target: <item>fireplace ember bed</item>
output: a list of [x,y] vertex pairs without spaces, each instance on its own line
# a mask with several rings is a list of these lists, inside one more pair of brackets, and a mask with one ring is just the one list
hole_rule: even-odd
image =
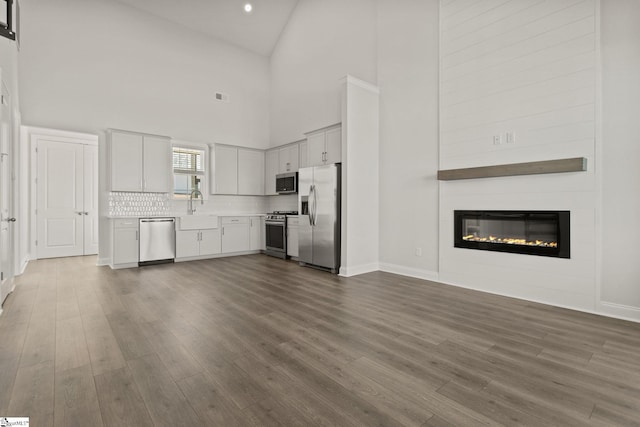
[[564,258],[570,258],[570,211],[474,211],[454,210],[454,246],[460,248],[506,252]]

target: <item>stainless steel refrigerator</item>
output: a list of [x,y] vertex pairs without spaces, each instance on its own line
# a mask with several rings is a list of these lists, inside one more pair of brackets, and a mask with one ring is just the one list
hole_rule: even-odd
[[300,264],[325,269],[337,274],[340,266],[341,230],[341,211],[340,207],[341,195],[341,164],[336,164],[327,165],[300,169],[298,178],[299,210],[299,260]]

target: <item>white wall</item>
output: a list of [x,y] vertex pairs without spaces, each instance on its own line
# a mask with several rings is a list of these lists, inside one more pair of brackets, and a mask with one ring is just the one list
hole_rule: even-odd
[[[485,291],[563,306],[593,311],[597,308],[596,271],[596,238],[597,178],[595,166],[596,136],[596,4],[595,0],[539,2],[535,0],[499,3],[477,2],[471,7],[462,2],[441,2],[440,168],[445,169],[578,157],[588,158],[587,172],[441,182],[440,188],[440,277],[442,281]],[[457,210],[571,210],[571,259],[563,259],[453,248],[453,212]],[[493,135],[500,135],[504,142],[506,132],[514,132],[517,140],[512,144],[493,145]]]
[[640,169],[637,164],[640,157],[640,27],[640,2],[633,0],[606,1],[601,1],[601,10],[603,93],[602,117],[603,121],[603,165],[602,230],[603,241],[602,250],[602,291],[603,311],[640,320],[640,267],[638,246],[640,231],[635,222],[640,216]]
[[341,260],[340,275],[349,276],[379,270],[379,196],[379,89],[374,85],[348,76],[343,80],[342,95],[342,130],[341,213]]
[[0,36],[0,68],[2,71],[2,79],[6,84],[12,98],[15,106],[19,107],[18,84],[18,53],[16,47],[16,42]]
[[282,34],[270,60],[271,80],[271,95],[270,112],[271,124],[270,145],[275,146],[305,138],[303,134],[341,121],[340,89],[339,80],[348,74],[369,82],[377,82],[376,59],[376,0],[300,0]]
[[[434,278],[438,269],[438,184],[436,178],[438,160],[438,0],[378,0],[378,82],[380,89],[380,261],[382,269],[420,277]],[[422,256],[416,256],[415,248],[421,248]]]
[[[268,117],[269,71],[267,58],[199,34],[114,1],[104,0],[67,0],[47,1],[25,0],[21,2],[22,11],[21,78],[21,96],[24,124],[93,133],[109,128],[117,128],[164,135],[185,140],[222,143],[261,148],[268,146]],[[215,91],[221,91],[230,95],[230,103],[214,101]]]

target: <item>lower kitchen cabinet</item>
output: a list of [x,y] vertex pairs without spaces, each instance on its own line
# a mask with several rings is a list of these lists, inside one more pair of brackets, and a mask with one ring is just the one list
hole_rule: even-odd
[[257,217],[250,217],[250,250],[265,250],[265,244],[264,231],[265,233],[264,217],[255,216]]
[[206,230],[200,230],[200,256],[213,255],[221,253],[221,240],[220,229],[210,229]]
[[220,229],[205,229],[201,230],[184,230],[176,231],[176,258],[181,258],[214,255],[221,253],[221,242]]
[[251,241],[250,236],[250,217],[222,217],[221,253],[241,252],[250,250],[250,245]]
[[113,246],[112,261],[113,267],[117,268],[118,266],[122,267],[131,266],[138,263],[139,259],[139,240],[138,219],[117,219],[113,221]]
[[297,218],[287,217],[287,255],[293,257],[299,257],[299,245],[298,241],[299,231],[299,219]]

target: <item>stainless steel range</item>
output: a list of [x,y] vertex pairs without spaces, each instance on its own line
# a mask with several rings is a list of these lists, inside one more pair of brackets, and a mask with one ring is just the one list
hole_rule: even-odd
[[287,259],[287,215],[297,215],[298,211],[274,211],[273,213],[267,214],[265,221],[265,233],[266,247],[265,254],[283,259]]

